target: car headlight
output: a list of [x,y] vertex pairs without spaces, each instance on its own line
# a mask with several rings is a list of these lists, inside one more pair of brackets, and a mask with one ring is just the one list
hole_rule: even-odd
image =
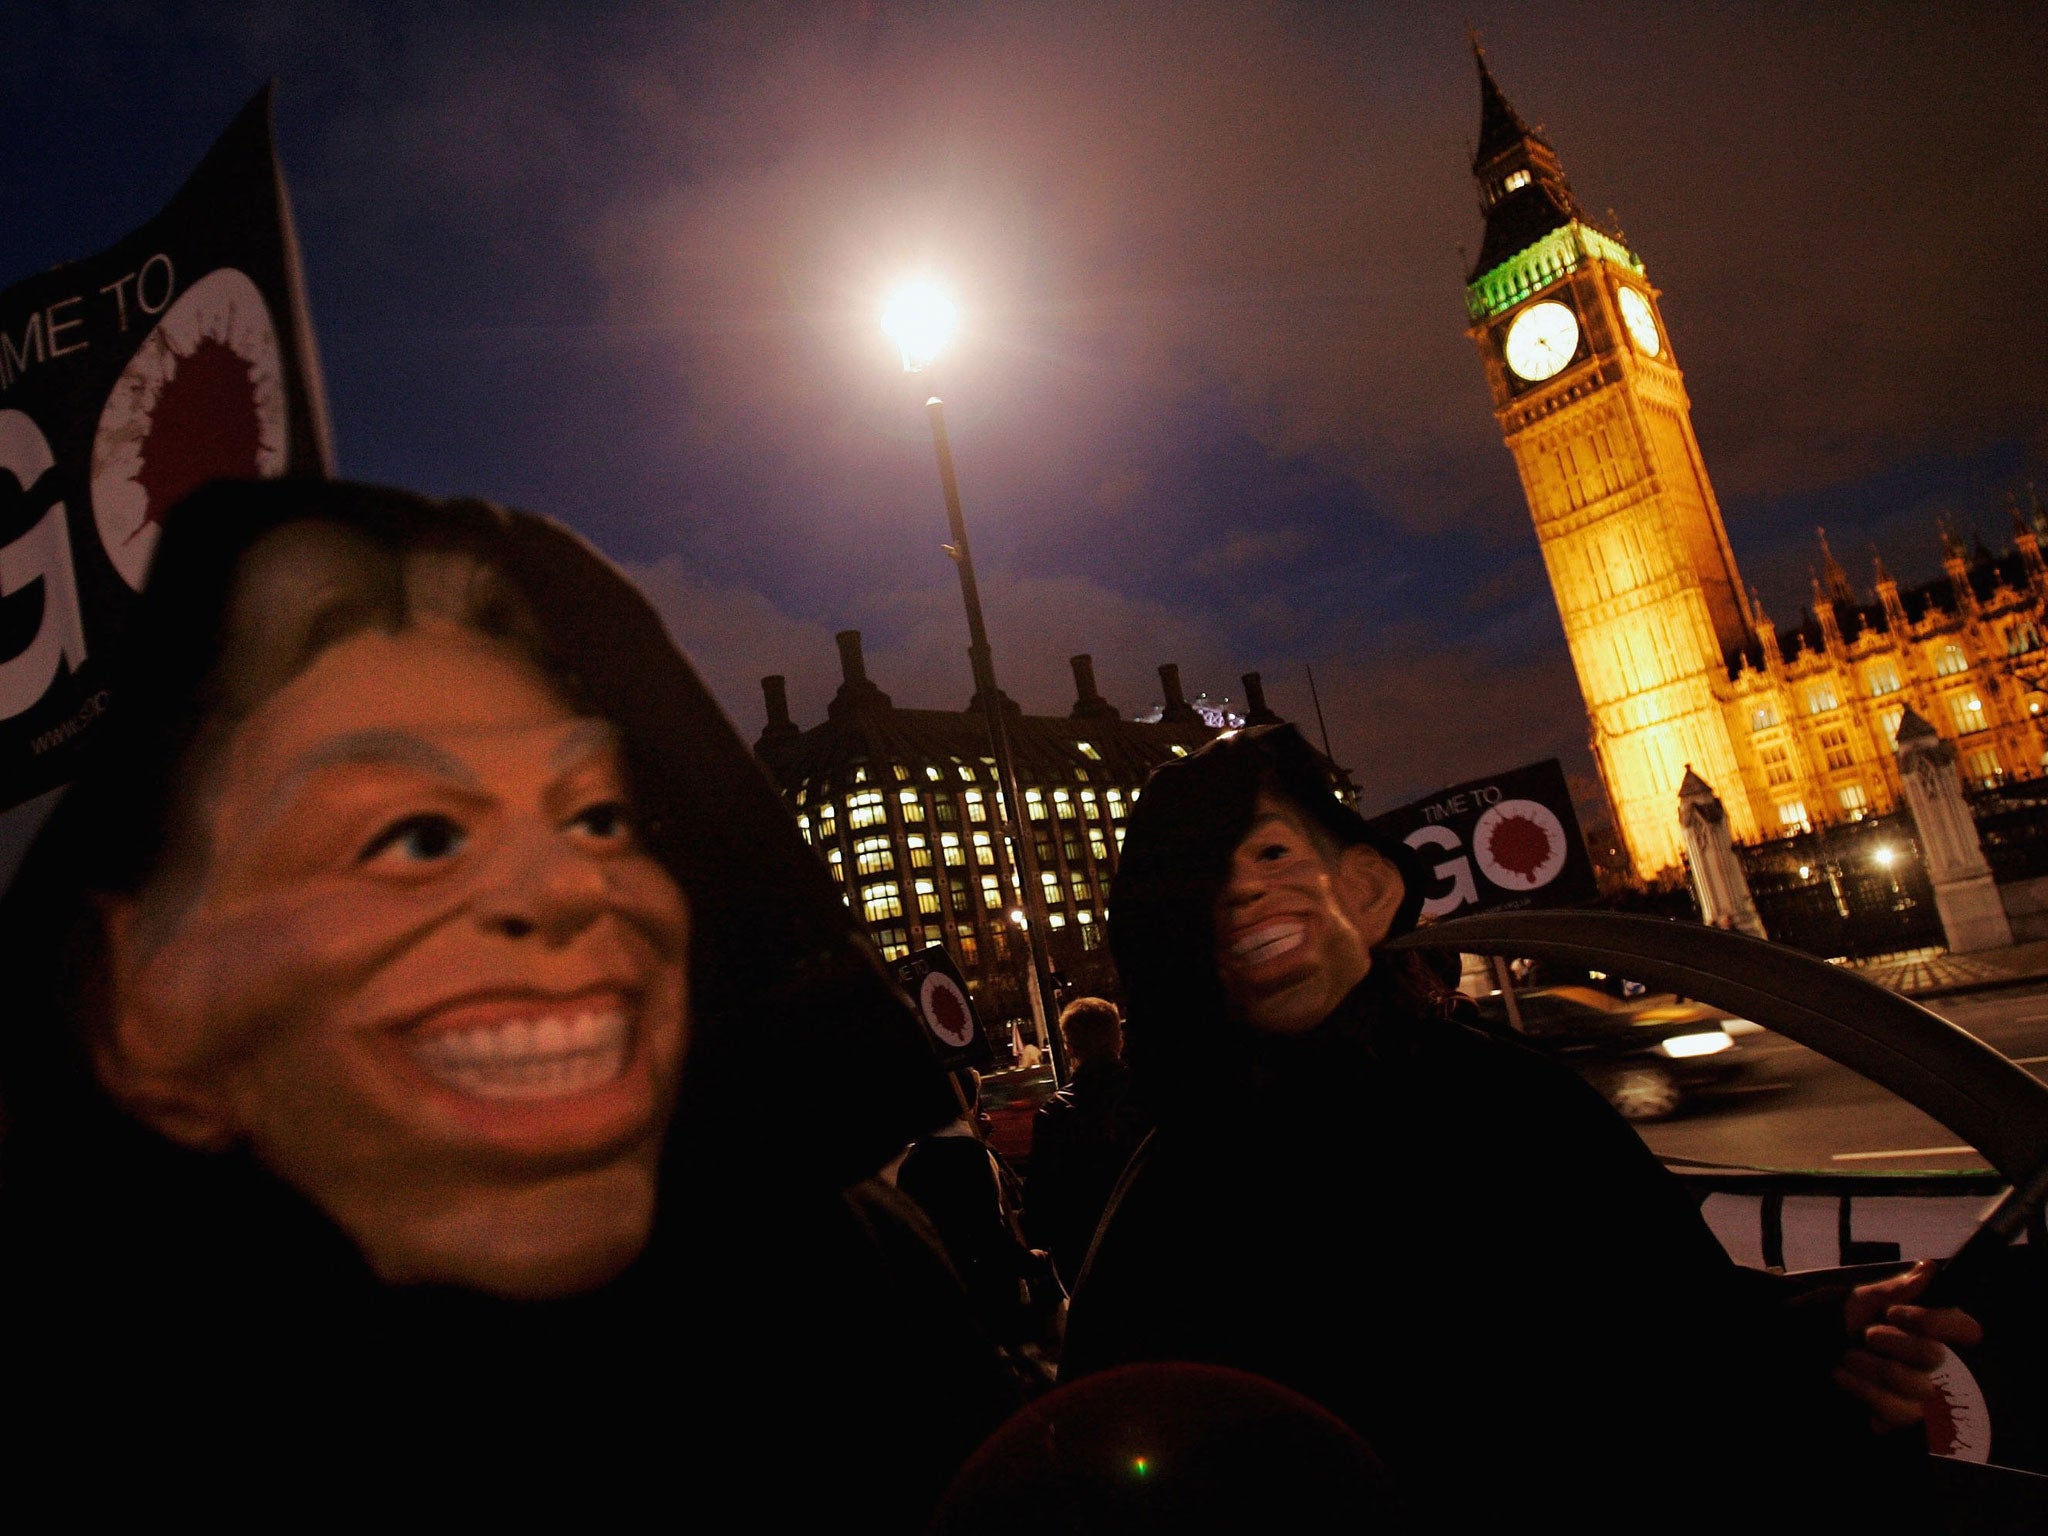
[[1685,1058],[1714,1054],[1732,1047],[1734,1042],[1728,1032],[1717,1030],[1671,1036],[1660,1042],[1660,1049],[1670,1058]]

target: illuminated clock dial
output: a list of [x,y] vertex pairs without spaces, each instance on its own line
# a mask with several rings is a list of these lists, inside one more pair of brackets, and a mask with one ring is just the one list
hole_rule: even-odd
[[1646,356],[1657,357],[1662,351],[1662,341],[1648,301],[1637,290],[1623,285],[1618,292],[1618,303],[1623,320],[1636,345]]
[[1529,307],[1517,316],[1508,331],[1504,348],[1506,364],[1516,376],[1531,383],[1551,378],[1567,366],[1578,348],[1579,324],[1570,307],[1555,301],[1543,301]]

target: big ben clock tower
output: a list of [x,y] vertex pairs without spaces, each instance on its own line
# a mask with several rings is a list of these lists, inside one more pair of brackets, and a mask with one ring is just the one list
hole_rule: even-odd
[[1750,638],[1751,613],[1692,428],[1683,378],[1642,262],[1615,233],[1599,227],[1578,208],[1552,147],[1514,112],[1478,53],[1483,115],[1473,166],[1485,219],[1484,242],[1466,288],[1470,334],[1479,348],[1506,445],[1516,460],[1591,723],[1593,749],[1635,869],[1646,877],[1680,864],[1677,794],[1689,764],[1720,793],[1738,840],[1758,832],[1720,697],[1727,687],[1727,657]]

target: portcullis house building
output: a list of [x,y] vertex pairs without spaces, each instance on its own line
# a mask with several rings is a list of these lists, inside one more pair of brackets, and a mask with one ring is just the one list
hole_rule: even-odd
[[[1014,860],[997,857],[1002,804],[985,715],[977,698],[960,711],[900,708],[866,673],[860,633],[837,635],[843,676],[822,723],[803,730],[790,717],[783,677],[762,679],[768,722],[755,748],[797,815],[801,832],[821,857],[886,959],[894,959],[936,943],[947,946],[991,1020],[1022,1014],[1026,946],[1010,915],[1020,906]],[[1164,699],[1157,721],[1128,720],[1098,692],[1090,656],[1071,658],[1077,696],[1067,716],[1028,715],[1005,697],[1011,744],[1041,879],[1055,969],[1084,984],[1107,967],[1103,941],[1107,897],[1130,808],[1149,773],[1163,761],[1197,750],[1230,721],[1185,699],[1176,665],[1159,668]],[[1271,723],[1257,673],[1245,676],[1245,723]]]

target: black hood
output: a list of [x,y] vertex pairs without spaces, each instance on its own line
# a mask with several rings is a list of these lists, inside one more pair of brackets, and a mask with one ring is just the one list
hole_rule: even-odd
[[0,1186],[13,1206],[141,1187],[248,1188],[263,1181],[242,1156],[184,1153],[125,1118],[97,1087],[80,1032],[98,967],[94,892],[133,890],[157,857],[175,765],[205,713],[238,560],[260,536],[294,519],[322,519],[392,548],[437,547],[475,553],[510,580],[537,620],[556,671],[570,681],[579,703],[621,729],[646,840],[692,900],[692,1044],[663,1174],[664,1208],[674,1181],[790,1181],[832,1189],[866,1176],[906,1142],[952,1115],[950,1095],[911,1013],[761,768],[634,586],[580,540],[546,519],[469,500],[441,501],[341,482],[221,483],[199,492],[171,517],[115,670],[105,738],[45,825],[0,905],[0,965],[10,1000],[0,1025],[0,1095],[7,1117]]
[[1215,967],[1213,912],[1234,851],[1249,830],[1260,792],[1271,792],[1299,807],[1340,846],[1369,845],[1388,859],[1402,874],[1406,893],[1387,936],[1398,937],[1414,928],[1427,882],[1416,855],[1404,845],[1380,836],[1338,796],[1328,766],[1292,725],[1252,727],[1226,734],[1186,758],[1164,764],[1151,775],[1131,815],[1108,906],[1109,941],[1127,997],[1126,1055],[1148,1100],[1161,1112],[1186,1096],[1175,1079],[1216,1071],[1215,1051],[1228,1049],[1247,1031],[1229,1021]]

